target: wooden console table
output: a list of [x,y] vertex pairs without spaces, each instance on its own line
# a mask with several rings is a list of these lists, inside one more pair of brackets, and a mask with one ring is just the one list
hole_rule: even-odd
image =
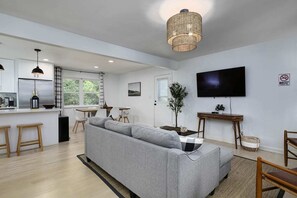
[[[243,115],[229,114],[220,114],[204,113],[198,112],[197,114],[198,120],[199,118],[198,125],[198,137],[200,132],[204,133],[203,134],[203,138],[204,138],[205,128],[205,120],[208,119],[213,119],[231,121],[233,125],[234,134],[235,146],[236,150],[237,148],[237,140],[239,139],[241,146],[241,140],[240,125],[240,121],[243,121]],[[201,126],[202,126],[202,130],[200,130]]]

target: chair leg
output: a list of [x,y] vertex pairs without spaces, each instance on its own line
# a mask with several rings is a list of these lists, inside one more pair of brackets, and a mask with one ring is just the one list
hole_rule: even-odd
[[278,198],[283,198],[283,197],[285,193],[285,191],[281,189],[280,189],[278,194],[277,197]]
[[83,129],[85,132],[85,121],[82,122]]
[[75,129],[77,122],[76,120],[75,123],[73,127],[72,131],[75,132]]
[[38,137],[39,147],[42,152],[43,150],[43,145],[42,136],[41,127],[39,126],[37,126],[38,133]]
[[17,149],[17,156],[21,155],[20,154],[21,139],[22,137],[22,128],[19,128],[18,140]]
[[77,133],[77,130],[79,122],[77,120],[75,123],[75,127],[74,132]]
[[286,167],[288,164],[288,151],[287,136],[287,132],[285,129],[284,134],[284,163]]
[[257,159],[257,165],[256,180],[256,198],[262,198],[262,166],[261,159],[259,156]]
[[8,132],[8,128],[5,128],[5,135],[6,143],[7,157],[10,157],[10,146]]

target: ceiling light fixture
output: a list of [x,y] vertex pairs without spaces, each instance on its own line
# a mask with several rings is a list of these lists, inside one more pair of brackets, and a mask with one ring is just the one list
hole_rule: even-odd
[[195,12],[191,12],[190,13],[188,9],[182,9],[179,14],[174,15],[168,19],[167,24],[167,36],[168,44],[172,45],[172,50],[178,52],[185,52],[193,50],[197,48],[197,44],[202,38],[202,19],[201,15]]
[[108,60],[109,63],[114,63],[114,61],[112,60]]
[[43,61],[49,61],[49,59],[44,58]]
[[32,71],[32,74],[35,74],[33,75],[38,77],[39,74],[44,74],[43,70],[39,68],[38,62],[39,64],[38,53],[42,50],[38,49],[33,49],[36,51],[37,55],[37,64],[36,69],[35,67]]
[[4,68],[2,64],[0,64],[0,70],[4,70]]
[[98,66],[94,66],[94,68],[98,69],[99,67]]

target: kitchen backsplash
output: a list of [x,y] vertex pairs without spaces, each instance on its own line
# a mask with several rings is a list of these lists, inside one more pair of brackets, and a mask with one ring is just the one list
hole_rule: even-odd
[[16,93],[0,92],[0,107],[16,107],[17,105],[17,97]]

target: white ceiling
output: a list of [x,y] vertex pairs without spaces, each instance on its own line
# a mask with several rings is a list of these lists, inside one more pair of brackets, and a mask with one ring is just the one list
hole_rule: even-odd
[[[41,1],[31,0],[0,0],[0,12],[64,30],[136,50],[150,54],[175,60],[182,60],[221,51],[253,44],[297,33],[297,14],[296,10],[297,4],[296,0],[222,0],[127,0],[123,1],[115,0],[83,0],[45,0]],[[183,8],[195,11],[197,10],[203,14],[203,39],[199,44],[197,49],[191,52],[181,53],[173,52],[166,41],[166,21],[161,18],[160,13],[163,17],[165,10],[168,17]],[[84,55],[84,60],[89,60],[89,56],[95,60],[88,65],[95,64],[97,56],[93,55]],[[64,58],[70,59],[76,57],[69,53],[59,59],[61,64]],[[185,5],[173,7],[172,5],[178,5],[181,1]],[[207,6],[204,5],[207,4],[209,10],[205,10]],[[59,52],[53,51],[58,56]]]
[[[0,35],[0,57],[10,59],[24,59],[36,61],[36,52],[33,50],[36,48],[43,50],[39,54],[39,60],[48,59],[48,62],[53,63],[58,66],[61,66],[65,69],[75,70],[79,71],[100,72],[119,74],[132,71],[141,70],[150,66],[147,65],[136,63],[129,61],[112,58],[107,57],[96,54],[88,53],[71,49],[39,43],[22,39]],[[109,63],[108,60],[113,60],[113,63]],[[98,68],[94,68],[94,66],[98,66]]]

